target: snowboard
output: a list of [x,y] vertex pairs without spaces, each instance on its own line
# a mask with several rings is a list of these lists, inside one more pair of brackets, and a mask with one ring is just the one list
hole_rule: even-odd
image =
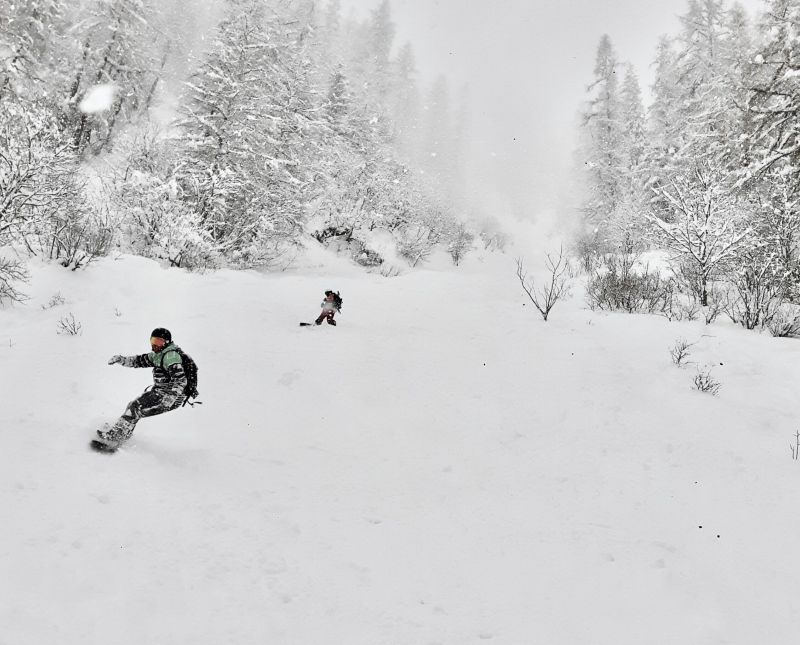
[[89,444],[90,448],[96,452],[107,453],[112,453],[116,452],[119,447],[119,444],[113,444],[104,442],[98,439],[92,439]]
[[[108,441],[101,440],[96,431],[89,443],[91,449],[97,452],[111,453],[116,452],[120,445],[120,442]],[[104,423],[100,429],[106,430],[109,428],[110,424]]]

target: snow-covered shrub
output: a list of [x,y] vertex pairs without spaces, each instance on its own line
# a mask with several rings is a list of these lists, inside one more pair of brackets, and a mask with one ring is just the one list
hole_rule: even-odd
[[96,259],[107,255],[111,247],[114,236],[113,227],[109,221],[106,214],[93,211],[84,205],[65,208],[42,222],[36,228],[37,245],[43,255],[50,259],[59,261],[62,266],[75,270],[84,267]]
[[724,310],[732,321],[748,329],[767,325],[773,318],[783,302],[785,286],[775,261],[775,254],[766,251],[761,247],[751,247],[737,257],[736,263],[727,277],[732,287],[728,292]]
[[508,235],[503,231],[498,221],[494,218],[488,218],[480,221],[477,225],[478,236],[482,243],[485,250],[490,251],[498,250],[499,251],[504,251],[509,239]]
[[69,335],[74,336],[82,334],[82,324],[77,320],[71,311],[69,314],[63,317],[58,321],[57,332],[60,335]]
[[694,385],[697,390],[703,392],[713,395],[717,395],[722,385],[714,379],[709,370],[702,370],[698,369],[698,371],[694,378]]
[[457,266],[466,254],[472,247],[475,237],[464,223],[458,222],[448,233],[447,250],[455,265]]
[[359,265],[367,267],[373,267],[381,265],[384,260],[379,252],[368,247],[364,242],[353,235],[353,231],[330,226],[320,231],[313,231],[312,236],[325,246],[339,253],[345,252]]
[[534,280],[527,276],[522,259],[517,259],[517,275],[523,289],[542,316],[544,321],[547,321],[550,311],[560,299],[569,295],[569,261],[564,256],[562,247],[557,258],[548,253],[546,259],[546,266],[548,277],[537,290]]
[[198,215],[178,197],[178,189],[174,181],[139,171],[131,171],[126,178],[116,178],[111,196],[122,217],[122,227],[124,242],[134,254],[166,261],[172,266],[196,270],[216,268],[221,264],[220,252],[210,235],[202,226]]
[[240,244],[232,250],[223,249],[225,262],[236,269],[264,268],[284,270],[292,265],[299,251],[300,246],[296,242],[294,238],[290,236],[279,235],[273,236],[255,234],[249,245]]
[[585,232],[578,235],[574,242],[573,255],[579,258],[579,266],[586,274],[590,275],[602,262],[602,257],[609,252],[608,246],[601,240],[597,234]]
[[7,301],[14,302],[21,302],[27,299],[27,296],[17,288],[17,283],[27,283],[29,279],[29,274],[23,262],[19,260],[0,257],[0,305]]
[[69,141],[65,141],[52,114],[45,105],[31,102],[24,103],[5,97],[0,104],[0,213],[0,245],[21,242],[33,253],[37,246],[46,250],[51,246],[45,231],[60,227],[50,219],[71,219],[74,212],[81,212],[83,202],[82,187],[76,179],[76,158]]
[[621,310],[630,313],[661,313],[672,310],[675,292],[675,286],[672,279],[665,279],[657,272],[651,272],[648,265],[638,266],[638,255],[623,250],[620,254],[608,254],[601,257],[598,266],[591,271],[586,287],[588,303],[591,309],[612,310]]
[[659,309],[654,312],[664,316],[670,321],[693,321],[697,319],[703,309],[695,298],[688,296],[682,292],[674,279],[663,279],[663,300]]
[[430,228],[421,222],[416,224],[405,227],[394,232],[398,253],[413,267],[427,259],[433,251],[439,240],[439,235],[437,231]]
[[397,252],[413,267],[426,260],[438,245],[445,241],[449,231],[455,230],[457,223],[454,215],[450,209],[441,203],[434,201],[421,205],[419,212],[414,213],[408,221],[397,220],[392,231],[396,244]]
[[676,341],[674,345],[670,350],[670,356],[674,364],[678,366],[682,366],[690,354],[689,349],[693,344],[681,338]]
[[772,318],[766,324],[766,325],[773,337],[789,337],[800,336],[800,306],[795,305],[783,304],[776,311]]
[[702,301],[704,287],[708,296],[711,280],[719,277],[717,272],[709,275],[709,280],[703,285],[703,275],[696,262],[689,261],[684,257],[679,257],[670,262],[670,267],[676,280],[677,286],[680,291],[698,302]]
[[176,169],[179,163],[170,147],[170,142],[164,140],[157,130],[145,129],[120,143],[126,162],[124,167],[109,178],[106,184],[108,200],[119,223],[123,245],[135,254],[167,262],[172,266],[195,270],[213,269],[222,265],[220,245],[216,244],[197,212],[185,201],[176,176]]
[[396,277],[402,274],[400,268],[392,265],[383,265],[380,269],[380,274],[384,277]]
[[378,252],[368,248],[359,242],[361,248],[355,251],[353,257],[356,262],[361,266],[370,267],[380,266],[384,261],[380,254]]
[[65,304],[66,300],[60,292],[58,292],[52,296],[46,305],[41,305],[42,309],[45,310],[53,308]]
[[111,229],[99,214],[93,211],[87,203],[84,183],[79,177],[78,160],[68,135],[62,132],[51,106],[43,102],[30,101],[24,102],[8,99],[0,104],[0,205],[0,243],[22,243],[29,253],[60,261],[63,266],[75,269],[106,253],[111,241]]

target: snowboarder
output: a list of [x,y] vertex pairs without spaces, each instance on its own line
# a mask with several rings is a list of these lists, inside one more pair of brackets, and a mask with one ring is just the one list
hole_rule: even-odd
[[182,406],[189,396],[196,396],[197,392],[187,392],[187,375],[184,369],[184,358],[191,361],[173,342],[170,331],[164,328],[155,328],[151,334],[150,341],[152,352],[134,356],[115,355],[108,360],[109,365],[118,364],[128,367],[144,368],[148,367],[153,369],[154,384],[146,389],[144,393],[129,403],[122,415],[114,424],[104,424],[103,428],[97,431],[98,441],[112,450],[130,438],[139,419],[170,411]]
[[334,317],[337,312],[341,312],[342,300],[338,292],[334,292],[328,289],[325,293],[325,298],[321,304],[322,310],[319,316],[315,321],[315,325],[321,325],[323,320],[327,320],[329,325],[335,325],[337,324]]

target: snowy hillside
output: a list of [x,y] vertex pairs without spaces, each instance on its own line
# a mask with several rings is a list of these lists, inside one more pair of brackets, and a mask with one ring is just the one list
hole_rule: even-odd
[[[590,312],[579,288],[543,322],[520,290],[511,256],[497,254],[387,278],[333,261],[279,274],[224,271],[200,275],[165,269],[140,257],[109,258],[78,272],[34,264],[29,303],[0,310],[0,447],[0,645],[247,645],[598,644],[788,644],[796,641],[800,562],[795,556],[800,467],[788,448],[799,428],[800,343],[741,330],[727,323],[671,323],[657,317]],[[150,372],[106,365],[110,355],[148,352],[149,331],[164,325],[199,364],[200,406],[141,421],[131,442],[115,455],[93,454],[86,445],[100,421],[113,418],[150,383]],[[690,359],[711,369],[722,388],[717,398],[692,389],[696,365],[673,366],[668,351],[679,337],[694,343]],[[338,327],[297,327],[316,316],[324,289],[340,289],[345,303]],[[72,312],[83,334],[57,334],[58,321]],[[57,293],[67,302],[44,309]]]

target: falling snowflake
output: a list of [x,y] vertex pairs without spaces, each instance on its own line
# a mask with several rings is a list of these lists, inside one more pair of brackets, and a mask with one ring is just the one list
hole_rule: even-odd
[[88,89],[79,105],[79,109],[85,113],[96,113],[105,111],[111,108],[117,88],[111,84],[101,84]]

